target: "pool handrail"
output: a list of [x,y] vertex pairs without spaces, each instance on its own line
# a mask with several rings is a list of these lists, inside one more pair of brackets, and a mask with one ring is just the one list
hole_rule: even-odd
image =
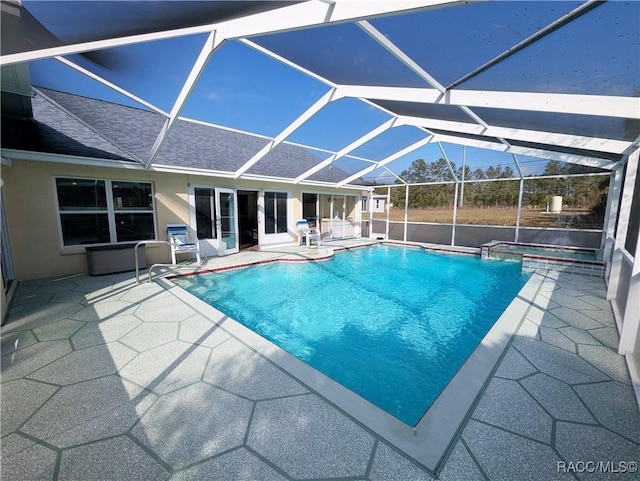
[[[171,243],[167,241],[155,240],[144,240],[137,243],[134,248],[135,269],[136,277],[136,284],[140,284],[139,271],[139,264],[138,247],[142,245],[153,244],[164,244],[171,247]],[[164,263],[157,263],[152,265],[148,269],[148,282],[150,283],[152,279],[152,270],[157,267],[187,267],[192,268],[195,266],[187,265],[182,265],[175,263],[168,264]],[[200,254],[202,258],[196,267],[196,270],[202,268],[208,264],[208,258],[205,254],[201,253]]]

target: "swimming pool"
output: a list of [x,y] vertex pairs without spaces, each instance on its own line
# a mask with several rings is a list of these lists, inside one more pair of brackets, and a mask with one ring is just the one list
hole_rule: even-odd
[[262,265],[244,269],[180,278],[173,281],[180,286],[407,424],[414,426],[523,286],[529,276],[521,274],[519,265],[507,262],[484,262],[477,257],[434,253],[418,249],[386,245],[340,252],[331,259],[321,262]]

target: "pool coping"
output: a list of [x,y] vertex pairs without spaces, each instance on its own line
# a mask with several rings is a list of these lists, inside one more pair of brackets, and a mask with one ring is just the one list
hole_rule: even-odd
[[[249,348],[260,354],[341,411],[384,440],[415,462],[435,475],[439,472],[472,410],[502,358],[513,336],[524,319],[536,296],[543,281],[542,277],[534,273],[437,398],[415,427],[409,426],[327,376],[188,292],[166,278],[156,278],[157,282],[174,295],[235,337]],[[366,246],[354,246],[347,249],[357,248]],[[424,244],[415,246],[425,248]]]

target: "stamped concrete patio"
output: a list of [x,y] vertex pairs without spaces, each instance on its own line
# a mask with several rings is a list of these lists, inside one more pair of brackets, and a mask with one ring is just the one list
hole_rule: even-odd
[[[1,476],[3,480],[45,479],[50,480],[264,480],[299,479],[380,480],[456,480],[636,479],[632,462],[640,462],[640,414],[624,359],[616,353],[618,334],[602,280],[541,271],[542,285],[500,363],[436,473],[427,472],[380,437],[255,351],[165,286],[156,282],[136,284],[132,273],[100,277],[78,276],[20,283],[2,333],[1,435],[2,439]],[[595,473],[582,462],[611,462],[609,472],[627,466],[625,473]],[[258,252],[225,258],[222,262],[246,262],[249,256],[270,255]]]

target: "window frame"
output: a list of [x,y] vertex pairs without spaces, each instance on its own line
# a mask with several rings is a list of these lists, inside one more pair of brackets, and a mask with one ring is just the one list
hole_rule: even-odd
[[[52,180],[53,184],[53,193],[55,202],[59,242],[62,249],[71,249],[98,246],[129,244],[136,241],[129,240],[117,241],[117,231],[116,214],[152,214],[153,230],[151,239],[138,239],[145,240],[157,239],[157,215],[155,195],[155,186],[153,181],[148,180],[126,179],[113,179],[67,175],[62,176],[54,176]],[[73,179],[93,181],[101,181],[105,182],[106,209],[70,210],[61,210],[58,194],[58,186],[57,181],[60,179],[74,180]],[[62,215],[95,214],[106,214],[107,216],[107,223],[109,231],[109,242],[100,242],[84,244],[72,244],[66,245],[63,233],[62,224]],[[133,209],[123,208],[116,208],[114,202],[113,183],[122,182],[144,184],[150,185],[151,203],[150,208],[137,208]]]
[[[265,231],[265,235],[271,236],[285,234],[289,232],[290,202],[292,198],[290,192],[281,190],[264,190],[264,214],[265,222],[264,227]],[[274,218],[273,220],[274,232],[268,232],[267,229],[268,224],[267,213],[267,194],[274,194]],[[285,195],[285,210],[284,214],[285,218],[285,230],[281,232],[278,230],[278,226],[281,225],[278,221],[278,216],[279,212],[278,205],[278,195]]]
[[[189,205],[190,213],[192,210],[192,225],[198,239],[201,240],[218,240],[217,223],[218,223],[217,212],[217,188],[212,186],[192,185],[189,194]],[[209,196],[208,196],[211,219],[212,237],[200,237],[198,230],[198,215],[196,193],[199,190],[205,190],[209,191]]]

